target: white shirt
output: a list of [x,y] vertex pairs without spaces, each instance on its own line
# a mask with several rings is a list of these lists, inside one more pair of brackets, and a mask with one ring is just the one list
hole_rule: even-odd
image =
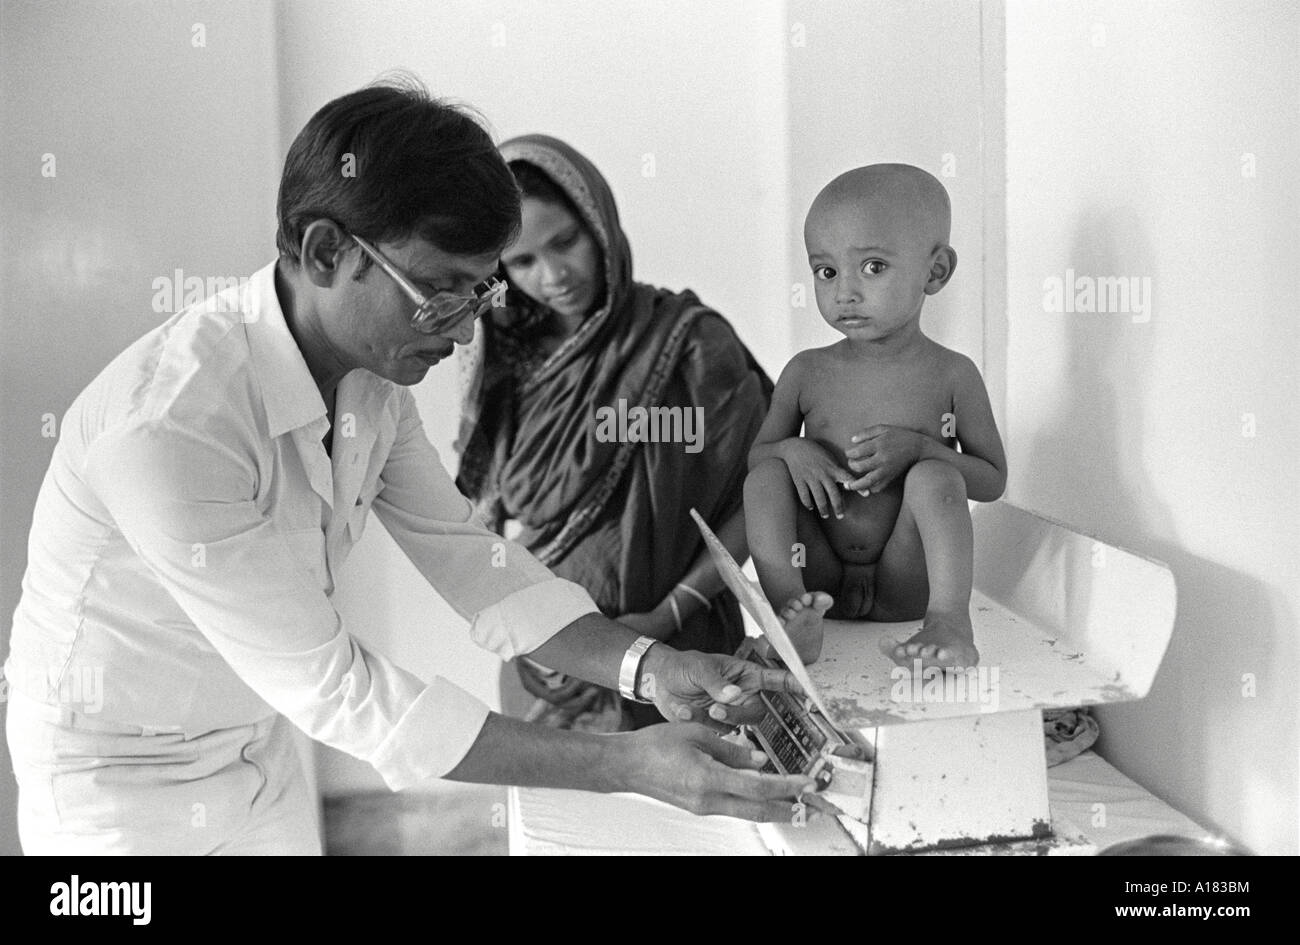
[[5,672],[10,684],[31,697],[151,731],[203,732],[250,723],[279,711],[312,737],[372,763],[394,790],[453,770],[473,743],[489,712],[482,703],[440,677],[428,685],[357,642],[330,601],[335,572],[361,534],[372,509],[430,584],[471,624],[472,639],[506,659],[531,651],[595,606],[583,588],[555,577],[523,549],[481,526],[427,441],[410,391],[360,369],[345,375],[337,389],[332,464],[321,443],[329,424],[325,404],[290,333],[275,293],[273,263],[247,281],[173,317],[125,350],[80,394],[67,413],[34,510],[26,570]]

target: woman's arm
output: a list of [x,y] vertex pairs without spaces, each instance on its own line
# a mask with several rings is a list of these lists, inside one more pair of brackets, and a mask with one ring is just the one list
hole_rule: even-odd
[[[618,621],[640,633],[665,642],[670,641],[678,629],[678,619],[683,624],[707,605],[696,594],[710,601],[724,589],[724,583],[706,547],[701,550],[688,571],[661,602],[649,613],[623,615]],[[741,507],[717,529],[716,534],[735,560],[742,563],[749,557],[743,507]],[[675,602],[678,613],[672,612]],[[692,590],[683,590],[684,585]]]

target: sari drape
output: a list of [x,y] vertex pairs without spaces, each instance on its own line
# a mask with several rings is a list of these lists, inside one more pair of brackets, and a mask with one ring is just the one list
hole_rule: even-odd
[[[603,613],[610,617],[653,610],[690,569],[704,544],[688,513],[694,507],[715,530],[740,509],[748,450],[765,415],[773,385],[725,320],[688,291],[676,293],[633,281],[631,253],[608,186],[594,166],[575,150],[551,137],[532,135],[508,141],[500,148],[507,161],[527,161],[549,176],[571,199],[602,249],[606,285],[605,300],[557,350],[544,356],[523,327],[547,313],[512,288],[505,307],[482,321],[465,358],[458,486],[474,501],[487,524],[500,532],[511,518],[522,526],[517,539],[554,572],[585,587]],[[625,413],[637,407],[690,409],[701,422],[699,452],[688,452],[689,442],[619,442],[600,421],[600,408]],[[686,620],[670,646],[730,653],[744,633],[735,598],[725,591]],[[605,691],[584,720],[594,728],[622,728],[658,720],[652,707],[621,706],[616,694]],[[550,713],[547,723],[568,726],[584,722]],[[520,660],[521,673],[546,674]]]

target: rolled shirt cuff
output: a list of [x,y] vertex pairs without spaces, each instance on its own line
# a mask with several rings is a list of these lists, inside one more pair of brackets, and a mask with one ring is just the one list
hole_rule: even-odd
[[487,706],[456,685],[439,677],[420,693],[369,761],[393,792],[401,790],[428,779],[445,777],[460,763],[477,739],[490,713]]
[[600,612],[588,592],[578,584],[559,578],[552,578],[519,590],[477,614],[470,629],[471,636],[480,647],[496,653],[505,661],[535,650],[566,626],[583,616]]

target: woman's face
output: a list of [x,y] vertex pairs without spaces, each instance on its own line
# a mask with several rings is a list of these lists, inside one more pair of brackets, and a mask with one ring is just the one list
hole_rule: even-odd
[[522,222],[519,236],[502,254],[502,262],[512,286],[567,318],[582,318],[604,299],[605,285],[600,247],[587,227],[564,207],[556,203],[524,196],[521,208]]

